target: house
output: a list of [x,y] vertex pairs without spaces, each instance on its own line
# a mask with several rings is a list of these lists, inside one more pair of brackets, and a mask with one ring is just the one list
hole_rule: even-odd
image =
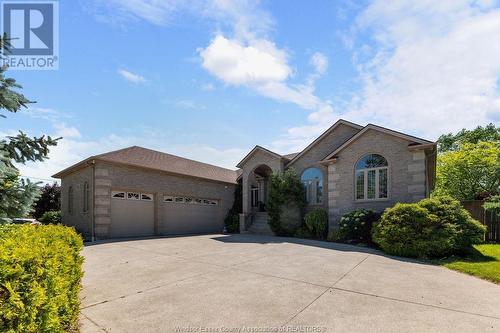
[[257,145],[239,162],[235,171],[135,146],[91,157],[54,175],[62,180],[62,215],[63,223],[74,226],[88,238],[100,238],[221,232],[224,225],[224,218],[233,204],[235,188],[239,182],[242,186],[243,207],[240,217],[240,231],[268,231],[265,207],[269,177],[274,172],[280,172],[293,167],[305,185],[308,208],[321,207],[328,211],[330,227],[335,227],[343,214],[354,209],[369,208],[380,211],[399,202],[413,202],[428,196],[435,183],[436,143],[372,124],[362,126],[340,119],[303,150],[294,154],[282,155]]

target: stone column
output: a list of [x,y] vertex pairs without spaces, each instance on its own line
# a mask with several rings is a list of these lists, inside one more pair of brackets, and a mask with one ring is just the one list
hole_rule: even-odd
[[333,163],[328,164],[328,173],[327,177],[328,185],[328,205],[329,227],[330,229],[338,227],[338,222],[340,218],[340,210],[338,204],[338,199],[340,195],[339,186],[340,175],[337,171],[336,165]]
[[95,168],[95,180],[94,197],[95,209],[94,232],[96,239],[104,239],[110,237],[111,215],[111,180],[109,176],[109,170],[104,167],[96,165]]
[[422,150],[416,150],[412,152],[412,160],[410,164],[408,164],[408,173],[409,177],[408,190],[408,197],[413,201],[418,201],[426,197],[426,163],[425,152]]
[[249,197],[250,199],[249,193],[248,174],[243,173],[242,178],[242,210],[243,210],[240,215],[240,232],[242,233],[246,231],[246,218],[250,211],[249,208],[250,210]]

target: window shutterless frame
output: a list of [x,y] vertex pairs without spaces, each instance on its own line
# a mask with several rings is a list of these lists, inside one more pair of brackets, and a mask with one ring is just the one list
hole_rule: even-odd
[[[380,168],[375,168],[355,170],[354,180],[355,182],[354,186],[355,196],[355,200],[358,201],[384,200],[389,198],[389,176],[388,167],[378,167]],[[375,193],[373,198],[368,197],[369,186],[368,181],[368,175],[370,171],[375,171]],[[386,193],[385,197],[380,197],[380,170],[386,170]],[[363,173],[363,198],[358,198],[358,173]]]
[[[354,192],[354,199],[356,202],[379,201],[388,200],[390,195],[390,179],[389,164],[386,158],[380,154],[374,153],[370,153],[362,156],[354,165],[354,171],[353,178],[354,182],[353,186]],[[363,161],[366,162],[367,157],[373,157],[373,159],[377,159],[386,164],[378,167],[358,168],[358,164]],[[374,184],[374,197],[369,198],[370,191],[369,180],[370,171],[375,173]],[[358,177],[361,173],[362,177],[363,193],[363,198],[358,198],[358,184],[359,186]],[[381,174],[385,169],[385,196],[381,197]]]

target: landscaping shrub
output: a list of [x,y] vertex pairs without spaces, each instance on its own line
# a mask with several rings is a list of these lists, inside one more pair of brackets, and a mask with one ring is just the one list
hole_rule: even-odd
[[441,224],[452,229],[454,238],[453,245],[453,253],[465,252],[475,244],[479,244],[483,242],[486,229],[480,222],[472,218],[468,211],[463,208],[460,202],[448,196],[444,196],[440,197],[432,198],[420,201],[420,206],[427,209],[432,214],[436,215]]
[[226,216],[224,221],[226,230],[229,233],[239,233],[239,215],[242,211],[242,186],[241,181],[235,188],[233,205]]
[[226,232],[231,233],[238,233],[239,231],[239,214],[228,214],[225,219],[224,221],[226,229]]
[[326,235],[327,231],[328,216],[326,211],[320,208],[316,208],[306,214],[304,220],[305,220],[305,224],[308,229],[316,238],[320,239],[324,239]]
[[462,253],[471,249],[472,244],[482,243],[486,228],[475,220],[461,207],[459,202],[449,197],[439,197],[431,199],[425,199],[415,204],[397,204],[393,207],[386,209],[379,222],[374,227],[373,239],[385,252],[396,255],[424,258],[439,258],[454,254]]
[[58,225],[35,226],[34,225],[0,225],[0,332],[63,332],[76,328],[79,311],[79,295],[82,272],[82,266],[83,258],[79,255],[83,245],[81,237],[71,228]]
[[291,168],[282,173],[271,174],[268,191],[267,209],[270,219],[269,224],[273,232],[277,235],[294,235],[297,230],[302,225],[302,211],[305,205],[305,194],[303,185],[294,170]]
[[380,214],[372,210],[362,209],[358,209],[345,214],[340,221],[339,232],[338,236],[340,241],[344,241],[358,243],[365,243],[369,244],[372,242],[371,235],[373,223],[379,220]]
[[302,226],[296,230],[293,236],[299,238],[307,239],[311,239],[315,237],[314,236],[309,229],[305,226]]
[[40,222],[44,224],[57,224],[61,223],[61,212],[59,211],[50,211],[43,213],[43,214],[39,219]]

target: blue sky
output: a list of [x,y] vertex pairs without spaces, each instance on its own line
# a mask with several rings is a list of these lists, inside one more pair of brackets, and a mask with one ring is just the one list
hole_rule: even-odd
[[22,84],[26,95],[37,102],[28,110],[3,120],[1,131],[4,135],[22,129],[33,135],[50,134],[65,137],[52,152],[50,161],[22,166],[22,175],[46,179],[55,172],[91,155],[132,145],[139,145],[231,168],[255,145],[259,144],[281,153],[299,151],[340,117],[364,125],[371,122],[434,140],[442,133],[500,121],[500,9],[497,1],[349,1],[240,1],[218,0],[205,1],[149,0],[61,0],[60,5],[60,63],[58,71],[11,71],[10,75]]

